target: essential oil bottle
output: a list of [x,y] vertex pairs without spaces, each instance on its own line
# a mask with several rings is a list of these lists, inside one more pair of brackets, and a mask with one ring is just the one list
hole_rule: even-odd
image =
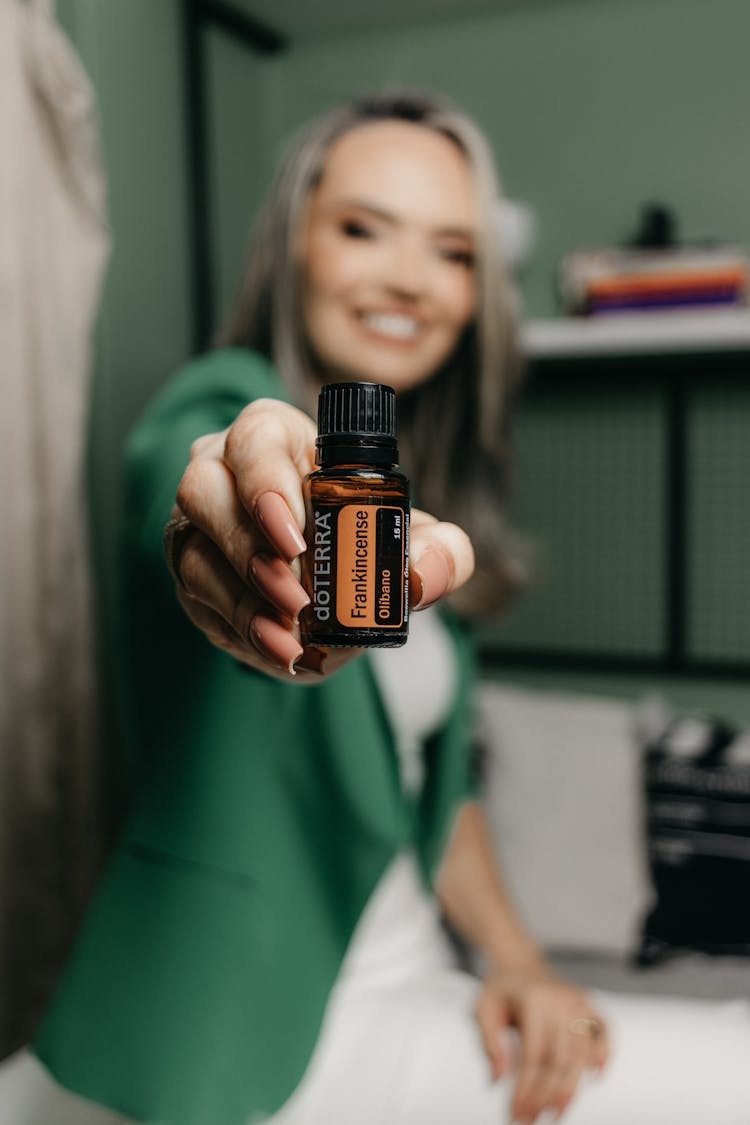
[[396,434],[396,397],[393,388],[380,384],[348,382],[325,385],[319,394],[316,463],[321,467],[306,477],[303,486],[306,509],[306,551],[302,557],[302,583],[312,602],[300,614],[302,645],[339,646],[402,646],[408,634],[409,481],[395,467],[398,461]]

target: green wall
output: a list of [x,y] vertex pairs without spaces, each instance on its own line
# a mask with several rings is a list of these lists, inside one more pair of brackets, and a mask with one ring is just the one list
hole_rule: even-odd
[[209,129],[211,221],[214,247],[213,282],[216,299],[217,322],[221,322],[222,314],[230,306],[240,272],[253,216],[264,193],[272,170],[272,152],[276,135],[272,97],[268,94],[278,65],[274,58],[259,54],[238,43],[219,28],[205,32]]
[[113,522],[121,499],[121,454],[124,438],[153,388],[189,354],[189,300],[182,70],[179,4],[174,0],[58,0],[59,19],[73,41],[97,92],[113,244],[98,325],[90,437],[90,474],[94,543],[105,623],[109,618],[116,545]]

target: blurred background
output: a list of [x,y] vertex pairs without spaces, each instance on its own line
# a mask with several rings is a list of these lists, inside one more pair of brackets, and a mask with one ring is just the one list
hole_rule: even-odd
[[[560,264],[575,251],[642,244],[644,207],[668,213],[672,241],[683,248],[750,247],[750,145],[748,141],[750,6],[743,0],[381,0],[378,5],[350,0],[231,0],[58,0],[56,17],[87,70],[98,105],[112,245],[96,326],[86,439],[102,692],[109,698],[108,642],[123,439],[151,394],[190,354],[209,345],[238,282],[249,228],[287,136],[309,116],[354,93],[388,85],[417,85],[445,91],[478,119],[494,146],[506,194],[521,203],[534,235],[517,272],[530,365],[516,429],[519,482],[515,517],[539,544],[536,585],[506,619],[479,631],[485,681],[536,691],[570,692],[629,702],[657,690],[676,708],[707,710],[737,724],[750,724],[750,599],[746,585],[750,566],[750,315],[744,290],[732,309],[696,308],[571,317],[560,295]],[[105,701],[104,762],[111,761],[116,729]]]

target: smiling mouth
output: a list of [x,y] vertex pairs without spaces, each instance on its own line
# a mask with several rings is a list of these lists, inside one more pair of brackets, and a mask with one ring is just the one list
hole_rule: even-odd
[[393,313],[361,313],[358,318],[367,328],[382,337],[396,341],[410,341],[416,339],[422,330],[422,323],[414,317],[403,314]]

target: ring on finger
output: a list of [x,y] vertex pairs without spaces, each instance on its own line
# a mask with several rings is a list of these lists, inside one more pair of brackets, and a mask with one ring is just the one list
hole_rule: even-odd
[[590,1037],[595,1042],[603,1037],[605,1030],[603,1022],[597,1017],[577,1017],[569,1022],[568,1028],[571,1033]]
[[190,533],[196,530],[195,526],[186,516],[172,517],[164,527],[162,540],[165,559],[170,574],[180,588],[185,589],[184,583],[180,574],[179,564],[186,541]]

